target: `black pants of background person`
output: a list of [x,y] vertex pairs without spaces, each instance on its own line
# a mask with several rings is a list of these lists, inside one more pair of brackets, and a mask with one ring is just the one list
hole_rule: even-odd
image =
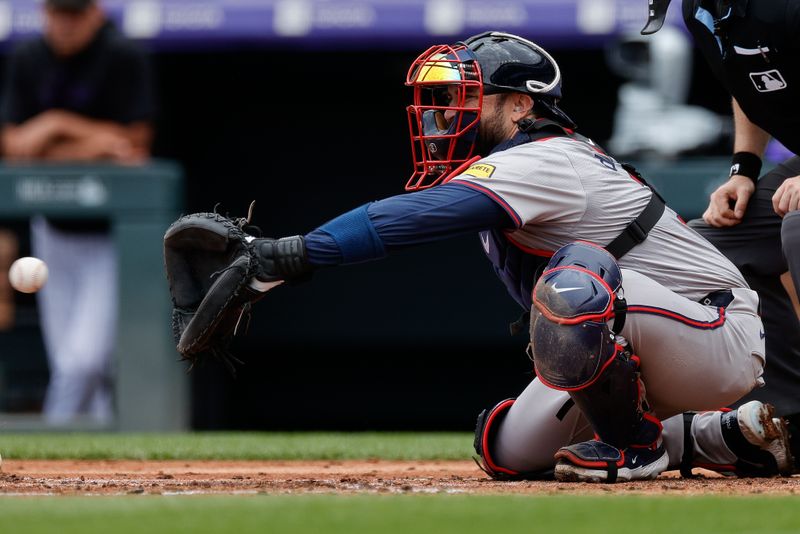
[[779,165],[760,178],[741,223],[733,227],[717,228],[709,226],[701,219],[691,220],[689,224],[716,246],[739,268],[752,288],[760,294],[766,347],[765,387],[753,391],[738,404],[755,399],[773,404],[781,415],[791,417],[792,426],[800,433],[800,324],[790,298],[779,277],[789,269],[796,289],[800,293],[800,211],[789,212],[783,219],[773,211],[772,196],[786,178],[800,175],[800,157],[793,157]]

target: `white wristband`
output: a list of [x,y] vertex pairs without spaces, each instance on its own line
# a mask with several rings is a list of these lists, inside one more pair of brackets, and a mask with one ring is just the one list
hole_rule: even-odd
[[253,289],[260,292],[266,292],[277,286],[282,284],[285,281],[280,280],[269,282],[262,282],[257,279],[258,278],[252,277],[248,285],[248,286]]

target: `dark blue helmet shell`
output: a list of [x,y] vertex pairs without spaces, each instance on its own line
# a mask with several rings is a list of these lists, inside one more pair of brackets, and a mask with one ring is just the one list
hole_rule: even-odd
[[464,43],[474,52],[481,69],[486,94],[511,91],[550,96],[554,98],[561,98],[561,75],[559,67],[550,54],[534,43],[521,37],[500,32],[487,32],[468,38]]
[[558,107],[557,102],[562,98],[562,78],[560,69],[554,58],[543,48],[531,41],[515,35],[496,31],[489,31],[470,37],[463,42],[473,51],[482,72],[485,94],[508,92],[520,92],[529,94],[534,97],[535,104],[534,109],[567,127],[575,128],[574,121]]

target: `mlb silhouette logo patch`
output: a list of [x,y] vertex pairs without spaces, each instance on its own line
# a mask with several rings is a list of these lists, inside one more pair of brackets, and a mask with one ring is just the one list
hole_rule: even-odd
[[779,71],[775,69],[768,71],[750,73],[750,78],[759,92],[768,92],[781,90],[787,87],[787,83]]

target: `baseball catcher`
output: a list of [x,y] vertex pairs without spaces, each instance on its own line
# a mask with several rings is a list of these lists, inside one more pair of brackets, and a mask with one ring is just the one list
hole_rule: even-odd
[[561,109],[562,73],[554,58],[543,48],[521,36],[488,31],[456,44],[433,46],[413,62],[406,77],[414,99],[408,109],[414,169],[404,194],[361,205],[303,235],[272,240],[248,231],[249,219],[230,219],[211,212],[181,217],[165,235],[166,268],[175,307],[174,322],[178,351],[189,360],[224,352],[226,340],[240,329],[253,303],[279,283],[306,280],[315,269],[379,259],[399,249],[475,231],[491,264],[513,299],[529,314],[530,347],[537,376],[517,398],[504,401],[479,416],[475,445],[483,469],[494,478],[554,477],[564,481],[608,482],[654,478],[666,469],[702,465],[740,474],[771,475],[793,471],[785,425],[766,404],[756,401],[726,413],[718,410],[763,384],[764,346],[756,296],[730,261],[683,222],[630,166],[623,165],[577,131],[574,121]]

